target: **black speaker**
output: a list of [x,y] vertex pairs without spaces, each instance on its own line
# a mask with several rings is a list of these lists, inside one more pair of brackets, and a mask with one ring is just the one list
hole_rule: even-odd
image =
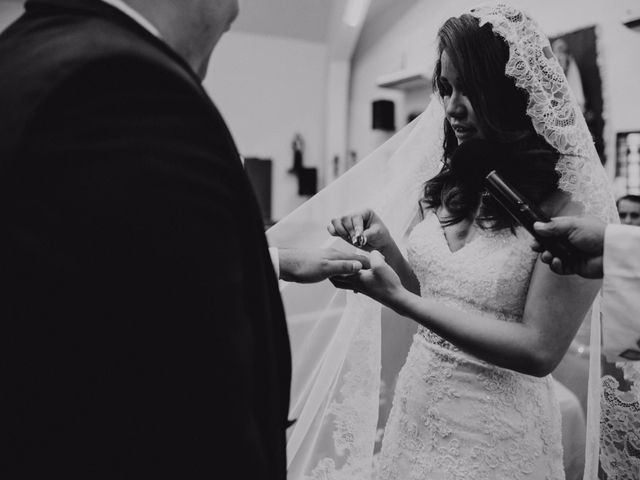
[[374,129],[386,131],[395,131],[395,113],[393,100],[377,100],[372,102],[372,128]]
[[298,194],[301,195],[310,196],[314,195],[317,191],[317,168],[302,168],[297,172],[298,178]]

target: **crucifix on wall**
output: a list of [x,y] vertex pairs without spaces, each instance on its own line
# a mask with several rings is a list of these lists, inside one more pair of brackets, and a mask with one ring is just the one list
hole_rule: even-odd
[[296,133],[291,144],[293,155],[293,164],[289,171],[289,173],[295,174],[298,179],[298,194],[308,196],[314,195],[317,191],[317,168],[307,168],[303,166],[304,150],[304,139],[300,133]]

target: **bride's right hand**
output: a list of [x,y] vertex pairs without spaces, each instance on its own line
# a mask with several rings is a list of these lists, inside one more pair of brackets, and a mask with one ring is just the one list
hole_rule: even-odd
[[382,221],[372,209],[365,209],[360,211],[337,218],[332,219],[327,228],[329,233],[333,236],[339,237],[361,249],[367,251],[377,250],[384,253],[389,246],[393,244],[393,240],[387,228]]

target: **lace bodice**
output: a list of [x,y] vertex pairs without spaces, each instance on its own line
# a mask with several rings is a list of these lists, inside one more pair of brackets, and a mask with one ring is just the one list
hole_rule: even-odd
[[[398,377],[391,412],[384,433],[378,468],[378,480],[435,478],[463,480],[563,480],[559,409],[551,377],[537,378],[494,366],[462,351],[422,326],[416,334],[406,361]],[[428,213],[409,235],[407,245],[409,261],[421,285],[421,294],[464,312],[510,322],[521,322],[536,254],[530,249],[531,237],[521,227],[513,234],[509,229],[497,232],[482,230],[461,249],[452,253],[435,213]]]
[[[422,296],[436,299],[452,307],[468,312],[514,322],[521,321],[532,269],[537,255],[530,247],[533,238],[522,228],[517,228],[515,236],[509,229],[499,231],[479,230],[477,235],[462,248],[452,253],[443,231],[435,214],[429,210],[422,222],[417,225],[410,234],[408,244],[408,260],[420,283]],[[425,329],[420,332],[430,341],[455,351],[452,345]]]

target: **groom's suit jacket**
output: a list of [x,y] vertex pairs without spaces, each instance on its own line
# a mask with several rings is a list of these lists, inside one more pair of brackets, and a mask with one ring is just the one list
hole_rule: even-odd
[[219,478],[230,469],[233,479],[285,479],[285,437],[290,385],[290,352],[283,310],[257,204],[229,131],[192,70],[175,52],[118,10],[97,0],[28,0],[25,14],[0,36],[0,279],[0,478]]

